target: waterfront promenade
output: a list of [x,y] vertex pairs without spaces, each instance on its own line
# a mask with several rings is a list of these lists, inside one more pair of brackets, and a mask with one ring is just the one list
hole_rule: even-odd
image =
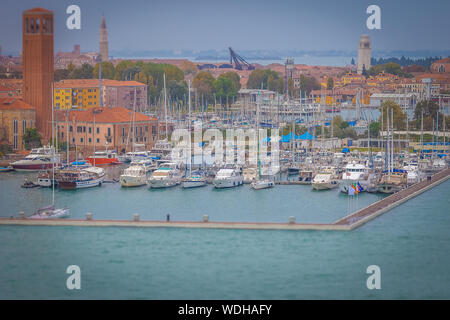
[[422,193],[446,181],[450,176],[450,168],[435,174],[428,179],[422,181],[374,203],[332,223],[303,223],[295,221],[295,214],[285,223],[245,222],[218,222],[210,221],[207,215],[199,217],[199,221],[162,221],[140,220],[138,213],[131,215],[129,220],[97,220],[94,215],[87,214],[85,220],[77,219],[58,219],[38,220],[26,219],[22,217],[16,218],[0,218],[0,225],[19,225],[42,226],[79,226],[110,227],[144,227],[189,228],[226,229],[286,230],[323,230],[346,231],[353,230],[397,206]]

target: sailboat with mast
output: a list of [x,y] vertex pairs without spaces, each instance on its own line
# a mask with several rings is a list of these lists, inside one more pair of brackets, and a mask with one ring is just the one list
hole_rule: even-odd
[[264,189],[274,187],[274,182],[268,179],[262,179],[261,176],[261,166],[260,151],[260,147],[259,126],[259,91],[258,93],[258,101],[256,107],[256,129],[257,135],[256,133],[257,141],[257,152],[258,172],[258,176],[257,180],[256,180],[251,183],[251,187],[256,190]]
[[126,168],[122,174],[121,174],[119,179],[122,187],[133,187],[145,185],[147,184],[147,171],[145,165],[138,162],[132,162],[136,160],[135,155],[135,117],[136,95],[136,88],[134,92],[133,115],[132,126],[130,127],[132,132],[132,153],[133,157],[131,159],[132,163],[131,163],[130,167]]
[[[68,207],[62,208],[55,208],[55,183],[52,183],[52,204],[50,205],[36,210],[33,215],[29,216],[28,219],[49,219],[66,218],[70,216],[70,210]],[[52,140],[54,143],[55,129],[54,117],[53,88],[53,84],[52,86],[52,123],[51,121],[52,127]],[[53,163],[52,168],[52,181],[55,181],[55,163]],[[53,152],[53,158],[55,158],[55,148],[52,148]]]
[[386,147],[385,170],[382,175],[377,187],[378,192],[387,194],[391,194],[399,191],[405,187],[407,183],[407,170],[398,169],[394,168],[394,163],[393,132],[393,109],[391,109],[391,119],[389,119],[389,110],[387,110],[386,125],[386,129],[387,133],[386,138]]
[[[202,170],[198,170],[192,173],[192,165],[191,144],[189,137],[188,144],[186,151],[189,157],[189,174],[182,182],[182,188],[190,188],[206,186],[207,182],[206,178],[204,175]],[[188,95],[189,103],[188,101],[189,111],[188,128],[189,136],[191,135],[191,89],[190,82],[189,80],[188,91]],[[202,166],[203,164],[203,148],[202,150]]]

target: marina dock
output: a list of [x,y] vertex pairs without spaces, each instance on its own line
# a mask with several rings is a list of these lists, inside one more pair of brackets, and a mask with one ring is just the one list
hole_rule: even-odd
[[322,230],[349,231],[353,230],[397,206],[422,193],[446,181],[450,176],[450,168],[433,175],[429,178],[371,204],[366,207],[340,219],[332,223],[297,223],[292,215],[286,223],[237,222],[225,222],[209,221],[209,217],[205,215],[198,221],[161,221],[139,220],[139,215],[135,214],[128,220],[95,220],[92,214],[87,214],[85,220],[65,219],[54,219],[40,220],[26,219],[22,217],[16,218],[0,218],[0,225],[55,226],[112,227],[146,227],[185,228],[220,229],[277,230]]

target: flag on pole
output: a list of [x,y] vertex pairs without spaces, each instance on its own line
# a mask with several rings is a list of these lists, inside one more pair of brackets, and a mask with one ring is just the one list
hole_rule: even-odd
[[355,195],[355,189],[354,189],[352,184],[351,183],[348,187],[348,195],[353,195],[351,196]]
[[358,181],[357,184],[359,192],[365,191],[364,190],[364,189],[360,184]]

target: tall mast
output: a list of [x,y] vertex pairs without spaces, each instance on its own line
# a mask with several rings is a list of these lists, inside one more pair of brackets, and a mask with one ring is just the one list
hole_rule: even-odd
[[136,137],[135,136],[136,125],[135,124],[135,115],[136,97],[136,86],[134,92],[133,110],[133,114],[132,129],[133,133],[132,140],[132,151],[133,153],[135,149],[134,148],[136,143],[135,140]]
[[[53,150],[52,169],[52,205],[53,207],[55,203],[54,184],[55,186],[54,179],[54,175],[55,159],[56,155],[55,154],[55,148],[53,145],[52,152]],[[52,145],[54,142],[54,132],[55,128],[54,119],[54,85],[52,81],[52,84],[52,128]]]
[[423,150],[424,146],[423,135],[423,107],[421,110],[421,159],[423,156]]
[[[189,136],[188,143],[188,152],[187,152],[190,158],[189,161],[189,174],[191,177],[192,171],[192,159],[191,150],[192,146],[191,141],[191,83],[189,79],[188,84],[188,114],[189,112],[188,119],[188,132]],[[203,159],[202,161],[202,166],[203,164]],[[195,158],[195,154],[194,152],[194,156]]]
[[166,81],[165,72],[163,75],[164,93],[164,100],[165,118],[166,139],[168,142],[168,125],[167,108],[167,102],[166,85]]

